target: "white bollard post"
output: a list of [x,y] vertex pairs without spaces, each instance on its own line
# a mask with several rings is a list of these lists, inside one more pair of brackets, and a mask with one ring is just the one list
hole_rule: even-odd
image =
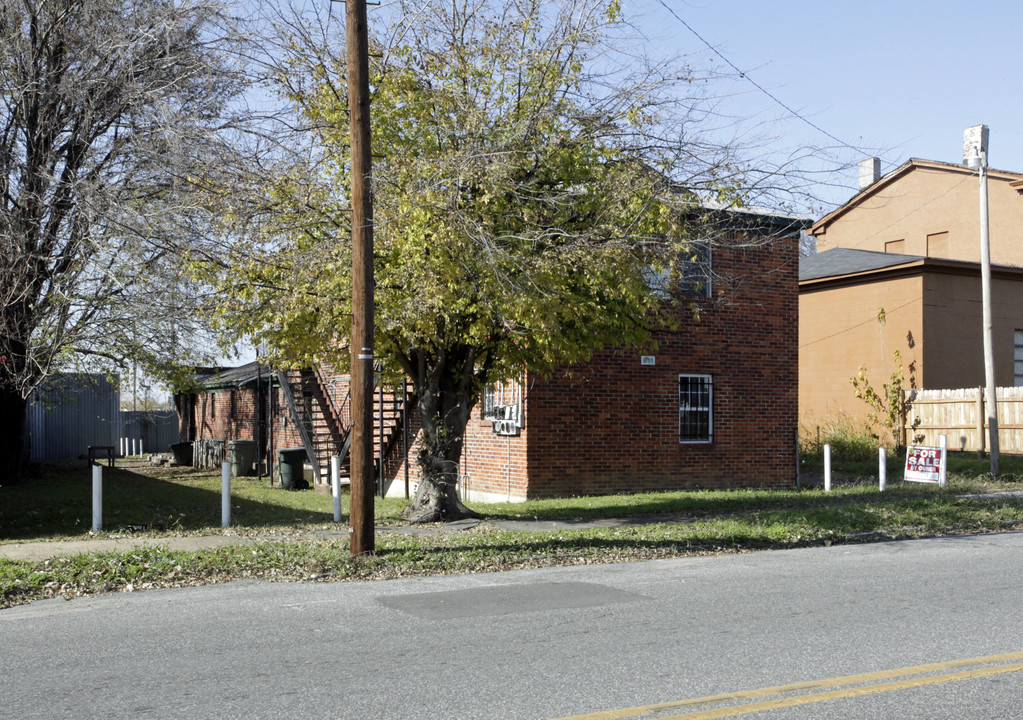
[[144,455],[144,448],[143,439],[141,436],[139,439],[139,454],[140,456]]
[[939,436],[939,445],[941,449],[941,467],[939,475],[939,487],[942,488],[946,487],[947,475],[947,435],[943,434]]
[[886,473],[886,447],[880,447],[878,452],[879,464],[879,491],[884,492],[887,484]]
[[226,528],[230,525],[231,505],[230,492],[231,466],[230,462],[224,461],[222,464],[222,528]]
[[826,492],[831,492],[831,449],[830,444],[824,444],[824,488]]
[[92,532],[100,532],[102,528],[102,466],[97,463],[92,466],[92,501],[93,505],[92,514]]
[[125,458],[127,454],[126,451],[125,438],[122,436],[119,441],[120,451],[120,456]]
[[340,509],[342,508],[340,486],[340,466],[341,458],[338,456],[331,456],[331,484],[333,497],[334,523],[340,523],[342,514]]

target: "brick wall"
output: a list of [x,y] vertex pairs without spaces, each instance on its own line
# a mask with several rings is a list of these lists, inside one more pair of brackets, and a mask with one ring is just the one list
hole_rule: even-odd
[[[714,270],[723,278],[715,281],[713,298],[694,299],[698,317],[687,309],[679,329],[656,333],[656,347],[632,351],[605,349],[588,362],[547,378],[528,376],[521,381],[523,426],[517,436],[496,435],[478,403],[468,424],[460,472],[461,495],[469,500],[519,500],[528,498],[656,490],[789,485],[795,483],[798,351],[797,332],[798,282],[797,240],[792,238],[765,244],[737,244],[715,249]],[[254,393],[244,390],[199,395],[195,411],[199,437],[228,439],[253,437]],[[679,374],[710,374],[713,380],[713,441],[707,444],[679,442]],[[277,393],[272,420],[274,447],[297,447],[302,444]],[[398,441],[385,468],[389,495],[404,495],[405,466]],[[410,418],[408,474],[413,487],[418,478],[417,416]],[[641,365],[642,355],[653,355],[655,365]],[[328,380],[342,382],[344,377],[329,375]]]
[[[179,427],[188,428],[188,421],[182,414],[191,412],[194,417],[195,437],[182,438],[183,440],[208,439],[227,441],[234,440],[256,440],[259,424],[256,388],[254,384],[236,389],[225,389],[188,396],[188,401],[176,400],[179,412]],[[284,404],[283,392],[275,387],[273,400],[264,400],[266,417],[266,432],[261,441],[261,446],[271,451],[272,462],[276,463],[276,449],[302,447],[300,436]]]
[[[588,364],[545,380],[537,379],[530,389],[527,425],[532,431],[528,455],[529,497],[674,489],[788,485],[794,483],[798,354],[797,331],[797,253],[795,239],[766,245],[717,250],[714,269],[730,280],[717,286],[714,299],[700,300],[699,318],[686,317],[680,329],[656,333],[657,348],[644,352],[603,351]],[[711,374],[713,382],[713,441],[709,443],[679,442],[678,383],[679,374]],[[641,355],[654,355],[656,365],[641,366]]]
[[[798,344],[797,339],[798,255],[796,238],[715,250],[714,271],[724,277],[715,282],[714,298],[697,300],[698,320],[687,312],[679,329],[655,334],[656,347],[636,351],[604,350],[587,363],[548,378],[528,377],[523,381],[524,426],[519,436],[496,436],[477,405],[468,426],[460,471],[462,495],[470,500],[498,500],[656,490],[790,485],[795,483],[795,436],[797,425]],[[713,381],[713,441],[705,444],[679,442],[678,379],[679,374],[711,374]],[[654,355],[655,366],[642,366],[641,355]],[[410,477],[416,479],[415,448],[411,453]]]

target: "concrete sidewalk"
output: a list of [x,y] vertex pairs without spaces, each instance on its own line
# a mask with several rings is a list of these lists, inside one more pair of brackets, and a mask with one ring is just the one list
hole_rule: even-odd
[[[294,535],[265,535],[247,536],[218,534],[214,535],[148,537],[144,535],[129,535],[79,540],[0,543],[0,558],[24,561],[39,561],[62,556],[107,552],[127,552],[139,547],[165,547],[172,550],[192,551],[234,545],[252,545],[256,543],[286,539],[330,540],[345,537],[349,531],[347,525],[341,524],[336,529],[316,530]],[[608,527],[619,527],[670,521],[667,516],[640,516],[623,518],[603,518],[592,522],[565,520],[462,520],[439,525],[413,526],[376,526],[375,531],[379,534],[401,534],[421,536],[437,536],[467,531],[482,525],[504,531],[535,532]],[[678,521],[677,515],[670,518]]]

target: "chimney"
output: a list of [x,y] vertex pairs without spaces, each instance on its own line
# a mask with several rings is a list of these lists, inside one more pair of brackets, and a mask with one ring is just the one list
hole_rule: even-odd
[[862,191],[880,179],[880,159],[876,157],[872,157],[860,162],[859,167],[859,189]]

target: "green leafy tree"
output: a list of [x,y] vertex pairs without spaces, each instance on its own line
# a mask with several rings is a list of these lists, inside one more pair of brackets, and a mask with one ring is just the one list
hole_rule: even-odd
[[[406,514],[417,522],[467,515],[455,489],[466,424],[485,384],[529,370],[540,374],[585,358],[610,343],[635,345],[649,341],[651,328],[675,323],[681,315],[668,285],[651,281],[671,277],[673,262],[707,234],[703,209],[711,199],[720,208],[739,203],[743,177],[728,147],[706,142],[699,134],[699,77],[679,62],[644,64],[616,2],[457,0],[450,3],[398,4],[371,35],[376,346],[386,377],[412,379],[422,425],[421,482]],[[346,196],[349,175],[344,53],[336,46],[337,29],[293,18],[276,26],[290,29],[277,46],[279,88],[312,136],[305,162],[260,182],[258,200],[270,199],[260,214],[235,189],[224,236],[244,236],[231,263],[196,261],[201,276],[222,288],[221,326],[273,347],[278,362],[348,364],[351,265]]]

